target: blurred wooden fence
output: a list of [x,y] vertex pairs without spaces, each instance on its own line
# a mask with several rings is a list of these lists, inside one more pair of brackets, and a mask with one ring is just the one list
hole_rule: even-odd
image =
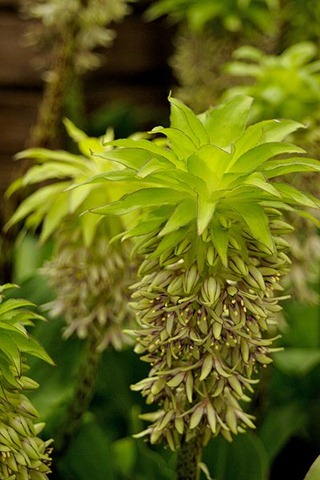
[[[89,113],[100,106],[119,100],[138,105],[155,107],[166,106],[166,100],[171,80],[167,60],[171,45],[169,29],[165,28],[162,22],[146,23],[141,16],[147,2],[138,0],[131,15],[125,18],[123,22],[114,26],[117,35],[112,47],[103,51],[104,60],[101,68],[87,75],[84,80],[85,96],[85,108]],[[19,15],[18,0],[0,0],[0,188],[1,194],[12,179],[13,155],[25,147],[30,128],[35,121],[43,87],[41,75],[34,66],[35,54],[30,47],[24,46],[24,36],[27,22]]]

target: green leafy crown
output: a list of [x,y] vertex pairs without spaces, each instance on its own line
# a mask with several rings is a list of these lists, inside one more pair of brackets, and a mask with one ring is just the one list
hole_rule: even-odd
[[238,95],[217,107],[197,116],[179,100],[171,98],[171,124],[169,128],[157,127],[152,130],[152,134],[163,134],[167,139],[145,140],[123,139],[112,141],[111,145],[119,148],[106,151],[102,156],[126,167],[121,170],[103,173],[93,178],[90,182],[121,181],[129,182],[131,190],[119,200],[93,210],[96,214],[122,214],[141,209],[145,214],[125,234],[124,238],[141,236],[141,249],[146,245],[146,239],[157,233],[159,242],[153,256],[158,257],[188,236],[192,238],[201,236],[206,230],[211,236],[213,245],[218,252],[223,264],[227,264],[228,241],[231,234],[241,242],[241,228],[249,229],[253,237],[269,252],[274,252],[273,240],[268,224],[267,207],[299,211],[301,207],[319,208],[319,201],[310,195],[302,193],[285,182],[271,182],[276,177],[293,172],[320,171],[320,164],[317,160],[298,155],[305,153],[302,148],[282,141],[285,137],[304,125],[290,120],[268,120],[246,127],[253,98]]

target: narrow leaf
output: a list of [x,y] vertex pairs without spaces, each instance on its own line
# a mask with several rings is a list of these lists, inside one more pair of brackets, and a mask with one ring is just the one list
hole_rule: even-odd
[[230,162],[231,155],[220,148],[213,145],[205,145],[189,158],[187,164],[189,171],[203,180],[207,185],[208,189],[210,192],[218,186],[221,179]]
[[157,258],[162,254],[167,251],[170,250],[176,246],[184,239],[186,235],[188,230],[187,227],[183,227],[178,230],[170,233],[163,237],[155,251],[151,254],[149,256],[150,259],[154,259]]
[[234,210],[240,215],[248,226],[253,236],[259,241],[266,246],[272,251],[274,250],[274,246],[268,223],[268,218],[263,208],[259,205],[254,203],[240,202],[236,202],[231,205]]
[[204,124],[208,132],[210,139],[210,143],[222,148],[236,142],[236,141],[244,132],[248,119],[252,102],[252,98],[245,96],[236,96],[208,112]]
[[158,157],[160,158],[152,158],[145,163],[140,169],[137,173],[137,177],[144,178],[149,175],[156,172],[173,166],[172,162],[168,161],[167,159],[163,157],[162,158]]
[[27,198],[22,203],[18,208],[9,221],[5,227],[8,228],[28,216],[34,211],[38,209],[42,209],[42,214],[49,209],[52,202],[55,197],[63,191],[70,184],[67,182],[60,182],[57,184],[49,185],[44,187],[32,194]]
[[208,202],[200,196],[198,196],[197,207],[197,229],[198,235],[201,235],[204,231],[212,219],[215,210],[216,204],[216,202]]
[[196,149],[196,145],[192,141],[186,134],[186,133],[181,130],[177,128],[167,128],[157,127],[151,131],[154,133],[160,133],[164,134],[168,138],[170,146],[180,159],[184,159],[189,157]]
[[159,234],[159,236],[163,236],[169,233],[179,229],[181,227],[186,225],[194,219],[196,218],[196,210],[195,201],[192,199],[185,199],[178,205],[164,227]]
[[68,214],[68,192],[61,192],[56,198],[54,202],[51,204],[50,208],[45,216],[41,233],[40,238],[41,242],[45,242],[51,235],[56,229],[62,221]]
[[273,142],[269,142],[257,146],[248,151],[238,158],[234,164],[227,170],[230,172],[245,172],[254,171],[269,159],[273,157],[281,154],[296,153],[304,153],[305,151],[301,148],[290,144]]
[[265,164],[261,170],[266,178],[272,178],[283,175],[296,172],[311,171],[320,171],[320,162],[314,159],[305,157],[293,157],[291,158],[282,159],[278,160],[273,160]]
[[300,205],[307,206],[313,208],[319,208],[320,204],[319,200],[314,197],[310,195],[308,196],[301,192],[295,188],[287,184],[283,183],[274,183],[275,188],[280,192],[281,196],[285,200],[289,203],[294,203]]
[[165,204],[175,204],[184,199],[186,195],[185,193],[166,188],[145,188],[126,195],[120,200],[105,206],[96,208],[92,210],[95,213],[102,214],[102,215],[115,213],[121,215],[125,214],[136,209]]
[[212,242],[214,246],[218,253],[223,265],[227,267],[228,265],[227,257],[228,245],[229,237],[228,230],[220,226],[218,222],[213,222],[210,229],[210,234]]
[[199,147],[204,144],[209,143],[209,138],[205,128],[202,123],[199,119],[190,108],[185,105],[180,101],[172,97],[169,97],[169,101],[171,105],[170,119],[171,123],[171,127],[183,131],[191,140],[195,147]]

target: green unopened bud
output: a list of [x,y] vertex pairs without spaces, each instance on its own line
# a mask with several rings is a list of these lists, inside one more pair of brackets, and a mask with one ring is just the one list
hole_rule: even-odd
[[170,283],[167,288],[167,292],[171,295],[173,296],[181,294],[183,289],[183,277],[184,276],[180,275],[176,277],[170,282]]
[[220,284],[218,282],[215,278],[211,276],[204,281],[202,286],[201,289],[201,300],[204,305],[212,306],[216,303],[220,296],[221,292]]
[[183,279],[183,287],[186,294],[188,294],[192,292],[196,285],[199,279],[199,277],[196,265],[194,265],[188,269],[185,273]]
[[230,269],[231,270],[235,273],[239,275],[244,276],[248,275],[248,268],[244,261],[243,260],[239,255],[236,255],[229,258],[228,265]]

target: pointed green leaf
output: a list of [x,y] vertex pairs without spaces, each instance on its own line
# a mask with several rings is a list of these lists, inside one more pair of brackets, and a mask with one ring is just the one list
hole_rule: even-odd
[[[136,144],[135,147],[131,146],[130,148],[119,148],[112,150],[108,150],[104,152],[100,157],[137,171],[141,169],[154,155],[146,149],[139,148]],[[135,141],[132,140],[130,143]]]
[[28,149],[21,152],[15,155],[15,159],[19,160],[22,159],[33,159],[38,161],[38,163],[42,162],[53,161],[77,165],[81,168],[83,167],[83,158],[78,155],[72,154],[68,152],[61,150],[51,150],[43,148],[31,148],[33,149]]
[[268,223],[268,218],[263,208],[259,204],[243,202],[236,202],[232,204],[232,208],[240,215],[248,226],[253,236],[264,245],[268,247],[272,253],[274,246]]
[[255,171],[259,167],[265,162],[273,157],[281,154],[296,153],[302,153],[306,152],[301,148],[290,144],[283,143],[269,142],[257,146],[249,150],[241,156],[229,167],[228,172],[246,172]]
[[244,133],[235,143],[235,152],[234,152],[232,164],[241,156],[249,150],[256,146],[260,143],[263,132],[263,127],[260,122],[256,124],[251,125],[246,129]]
[[210,139],[210,143],[222,148],[236,142],[239,137],[244,133],[248,119],[252,102],[252,98],[245,96],[239,96],[229,99],[223,104],[213,109],[207,113],[204,124],[208,132]]
[[216,202],[208,202],[204,199],[202,197],[198,196],[197,207],[197,229],[198,235],[201,235],[204,231],[212,219],[216,206]]
[[54,184],[46,186],[37,191],[26,198],[18,208],[9,221],[6,226],[6,228],[9,228],[16,223],[28,216],[34,211],[38,209],[41,210],[42,214],[49,209],[52,202],[58,194],[59,194],[70,184],[67,182],[59,182],[58,184]]
[[274,248],[272,237],[270,232],[268,218],[264,210],[264,208],[257,204],[253,203],[240,202],[236,202],[232,204],[232,208],[240,215],[248,226],[251,231],[252,235],[260,242],[273,252]]
[[169,250],[170,250],[179,244],[185,237],[188,230],[188,229],[189,228],[185,227],[180,228],[180,229],[170,233],[163,237],[156,249],[153,253],[149,255],[149,258],[152,259],[158,258],[160,255]]
[[71,186],[74,188],[67,190],[68,196],[67,203],[68,201],[68,208],[70,213],[75,213],[75,212],[83,203],[90,193],[93,187],[89,184],[83,184],[83,183],[79,185],[75,185]]
[[118,182],[125,181],[133,181],[136,177],[136,171],[127,169],[121,170],[113,170],[109,172],[104,172],[100,174],[94,176],[86,181],[82,183],[77,184],[71,186],[68,191],[75,189],[84,185],[89,185],[93,183],[103,183],[107,180]]
[[311,158],[301,157],[293,157],[291,158],[282,159],[278,160],[273,160],[265,164],[261,170],[266,178],[273,178],[287,174],[296,172],[311,171],[320,171],[320,161]]
[[30,168],[23,177],[23,181],[22,186],[33,184],[46,181],[52,179],[56,180],[61,179],[65,179],[69,177],[74,178],[78,176],[82,173],[86,173],[91,171],[84,165],[82,169],[78,166],[71,165],[60,162],[50,162],[40,165],[36,165]]
[[27,337],[27,338],[19,333],[12,332],[10,335],[11,339],[15,342],[21,352],[29,354],[38,358],[54,366],[54,363],[50,356],[48,355],[44,349],[36,339],[30,336]]
[[228,266],[227,253],[228,250],[229,236],[228,230],[220,226],[218,222],[213,222],[210,229],[210,234],[213,245],[217,251],[223,265],[226,267]]
[[79,218],[79,222],[81,226],[81,230],[83,237],[84,244],[87,248],[91,246],[99,223],[100,223],[101,218],[89,212],[84,213],[86,214],[80,216]]
[[274,196],[278,197],[282,197],[278,191],[271,183],[267,182],[263,176],[263,175],[256,173],[251,175],[242,183],[245,185],[252,185],[256,186],[262,190],[267,192]]
[[[144,139],[136,140],[128,138],[129,139],[123,139],[115,140],[108,143],[111,145],[122,148],[118,150],[105,151],[103,157],[113,159],[113,155],[117,155],[120,154],[120,158],[123,153],[129,154],[128,153],[133,150],[136,156],[137,154],[136,162],[141,164],[140,165],[139,169],[145,161],[153,157],[157,158],[160,157],[160,158],[164,157],[168,160],[175,164],[177,163],[177,159],[173,153],[166,149],[158,145],[155,141],[151,141]],[[143,156],[143,162],[139,161],[139,156]]]
[[[2,329],[1,333],[1,337],[0,348],[4,354],[8,357],[9,360],[15,368],[18,374],[20,374],[21,368],[21,355],[17,345],[13,338],[12,338],[14,334],[11,332],[4,332]],[[21,334],[17,334],[22,338],[25,338]],[[20,347],[19,343],[18,344]]]
[[258,123],[263,127],[263,136],[260,143],[273,142],[279,142],[283,141],[286,137],[297,130],[301,128],[305,128],[304,124],[290,120],[276,119],[272,120],[267,120]]
[[168,138],[171,149],[174,151],[178,158],[183,159],[188,157],[195,151],[196,147],[192,141],[183,131],[176,128],[167,128],[157,127],[150,133],[162,133]]
[[137,173],[137,177],[144,178],[149,175],[158,171],[160,171],[167,168],[172,168],[173,166],[172,162],[169,161],[163,157],[162,158],[158,157],[160,158],[152,158],[145,163],[140,169]]
[[171,123],[170,122],[171,127],[183,131],[191,140],[195,147],[200,147],[201,145],[209,143],[209,138],[205,128],[202,123],[192,110],[177,99],[169,96],[169,101],[171,105],[170,119]]
[[64,117],[63,122],[69,136],[77,143],[82,140],[88,138],[86,134],[81,130],[77,127],[74,124],[70,119]]
[[147,221],[143,221],[123,235],[123,240],[130,238],[141,236],[154,232],[154,233],[158,233],[160,225],[164,222],[162,218],[154,218]]
[[50,208],[45,216],[41,233],[40,238],[41,242],[45,242],[51,235],[56,229],[62,221],[68,214],[68,192],[61,192],[56,198],[54,202],[50,206]]
[[1,303],[0,304],[0,316],[2,316],[11,311],[14,310],[25,307],[31,307],[35,305],[33,303],[23,299],[8,299]]
[[179,229],[181,227],[187,225],[191,221],[196,218],[196,212],[195,201],[192,199],[185,199],[178,205],[161,231],[160,230],[159,236],[164,236],[174,231]]
[[123,198],[116,202],[105,206],[93,209],[92,212],[100,214],[117,214],[122,215],[142,207],[142,208],[166,204],[175,204],[185,198],[186,194],[169,188],[145,188],[124,196]]
[[207,185],[209,192],[210,192],[219,185],[221,179],[231,159],[231,155],[220,148],[213,145],[206,145],[199,149],[196,153],[189,158],[187,164],[189,171],[204,181]]
[[287,184],[283,183],[274,183],[275,188],[276,188],[286,202],[306,206],[313,208],[319,208],[320,204],[319,200],[314,197],[310,195],[308,196],[304,194],[295,188]]

